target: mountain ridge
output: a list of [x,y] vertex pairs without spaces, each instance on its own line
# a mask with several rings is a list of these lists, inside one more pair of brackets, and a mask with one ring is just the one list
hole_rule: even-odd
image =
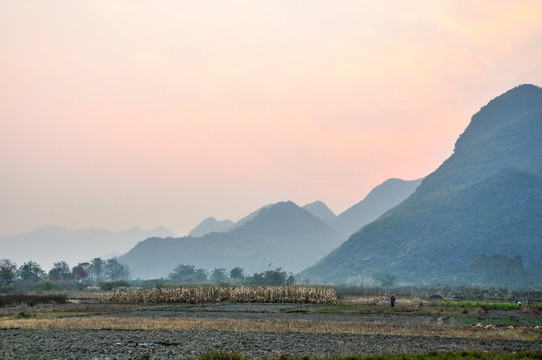
[[269,263],[288,271],[299,271],[323,256],[340,244],[340,238],[332,228],[320,219],[290,201],[276,203],[268,207],[260,208],[257,214],[233,229],[224,233],[210,233],[198,238],[189,237],[161,239],[157,238],[150,238],[140,242],[132,249],[118,258],[121,263],[128,265],[135,277],[148,278],[166,277],[177,265],[186,264],[207,269],[220,268],[231,269],[239,266],[250,272],[268,270]]
[[188,236],[193,237],[200,237],[205,235],[209,233],[218,232],[224,232],[233,227],[234,226],[234,222],[228,219],[222,220],[218,220],[213,217],[208,217],[199,224],[191,231],[189,232]]
[[[542,89],[527,85],[510,90],[491,101],[473,116],[473,121],[458,139],[454,152],[437,170],[425,177],[421,184],[409,198],[354,234],[344,243],[313,266],[301,272],[301,276],[324,282],[345,282],[374,285],[379,273],[392,273],[401,284],[482,283],[487,286],[528,286],[542,264],[542,196],[541,191],[542,145]],[[518,278],[508,278],[506,273],[496,280],[473,261],[500,255],[500,259],[519,259],[526,272]],[[488,134],[479,129],[488,128],[487,123],[491,124]],[[493,114],[498,114],[499,118],[491,122]],[[500,263],[503,269],[508,263]]]

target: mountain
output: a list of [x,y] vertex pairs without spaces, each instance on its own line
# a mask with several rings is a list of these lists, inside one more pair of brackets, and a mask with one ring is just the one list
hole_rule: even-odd
[[215,232],[228,232],[244,224],[258,215],[261,210],[272,206],[272,204],[268,204],[252,212],[235,223],[230,220],[217,221],[214,217],[210,217],[204,220],[195,228],[190,232],[188,236],[193,237],[201,237],[210,233]]
[[127,253],[118,258],[121,263],[128,265],[134,277],[147,278],[167,277],[177,265],[183,264],[211,270],[215,268],[223,268],[229,270],[235,267],[241,267],[249,273],[282,267],[283,270],[295,272],[303,269],[315,262],[340,244],[340,237],[329,225],[292,202],[282,202],[261,208],[248,220],[228,232],[207,234],[198,238],[191,237],[173,238],[150,238],[140,242]]
[[325,222],[329,224],[336,218],[336,215],[328,208],[326,204],[321,201],[316,201],[309,204],[304,205],[303,208],[304,209],[308,211],[315,216],[319,218]]
[[268,204],[252,212],[238,221],[232,226],[228,229],[225,230],[229,231],[235,228],[243,225],[249,221],[253,219],[259,214],[261,210],[266,209],[267,209],[273,206],[273,204]]
[[230,220],[226,220],[218,221],[214,217],[210,217],[204,220],[189,233],[189,236],[194,237],[200,237],[205,235],[209,233],[218,232],[216,233],[223,232],[234,226],[234,222]]
[[340,233],[343,238],[346,239],[363,226],[373,221],[390,209],[397,205],[409,197],[421,183],[422,179],[408,181],[392,178],[375,187],[365,198],[331,220],[329,224]]
[[28,233],[19,234],[0,238],[1,258],[7,258],[19,265],[29,261],[35,261],[45,269],[50,269],[54,262],[63,260],[73,267],[80,262],[88,261],[96,257],[104,257],[108,254],[117,253],[123,253],[134,246],[137,242],[149,237],[161,237],[176,236],[163,226],[150,230],[145,230],[138,227],[133,227],[118,233],[103,229],[92,228],[76,230],[71,230],[58,226],[47,226]]
[[542,89],[532,85],[522,85],[507,92],[491,101],[472,117],[470,124],[456,142],[454,153],[434,172],[424,179],[413,195],[353,235],[344,243],[320,261],[299,275],[320,282],[350,283],[373,285],[384,275],[394,277],[399,284],[481,284],[487,286],[527,286],[533,283],[540,283],[539,275],[542,269]]

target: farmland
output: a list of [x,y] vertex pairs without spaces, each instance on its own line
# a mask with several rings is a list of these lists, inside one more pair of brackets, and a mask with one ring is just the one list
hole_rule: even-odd
[[216,352],[241,354],[250,358],[261,358],[280,355],[329,357],[339,355],[398,354],[419,354],[433,352],[493,351],[510,354],[526,350],[542,353],[542,315],[538,306],[532,304],[517,308],[481,305],[449,306],[440,300],[408,299],[399,298],[394,309],[379,298],[341,298],[338,304],[229,302],[189,303],[115,303],[103,300],[106,294],[97,294],[91,297],[86,294],[78,299],[70,296],[64,304],[53,303],[30,306],[19,304],[0,307],[0,358],[98,358],[130,359],[135,358],[185,358]]

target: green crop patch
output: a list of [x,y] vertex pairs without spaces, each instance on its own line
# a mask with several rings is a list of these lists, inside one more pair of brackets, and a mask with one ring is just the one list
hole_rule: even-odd
[[486,302],[464,301],[459,302],[453,301],[442,301],[440,306],[449,307],[487,307],[487,308],[504,310],[513,309],[517,309],[518,305],[516,303],[496,302],[495,303],[491,302]]

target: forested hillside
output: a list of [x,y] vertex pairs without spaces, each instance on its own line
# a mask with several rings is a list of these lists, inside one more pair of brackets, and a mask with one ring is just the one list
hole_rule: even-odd
[[[382,274],[389,274],[398,283],[411,284],[432,283],[477,283],[494,286],[522,286],[539,281],[542,257],[542,89],[531,85],[523,85],[513,89],[493,100],[472,117],[471,123],[458,140],[453,155],[433,173],[426,177],[411,197],[350,237],[347,242],[310,268],[302,272],[302,276],[317,281],[371,284],[377,283]],[[490,276],[492,270],[496,275]]]

